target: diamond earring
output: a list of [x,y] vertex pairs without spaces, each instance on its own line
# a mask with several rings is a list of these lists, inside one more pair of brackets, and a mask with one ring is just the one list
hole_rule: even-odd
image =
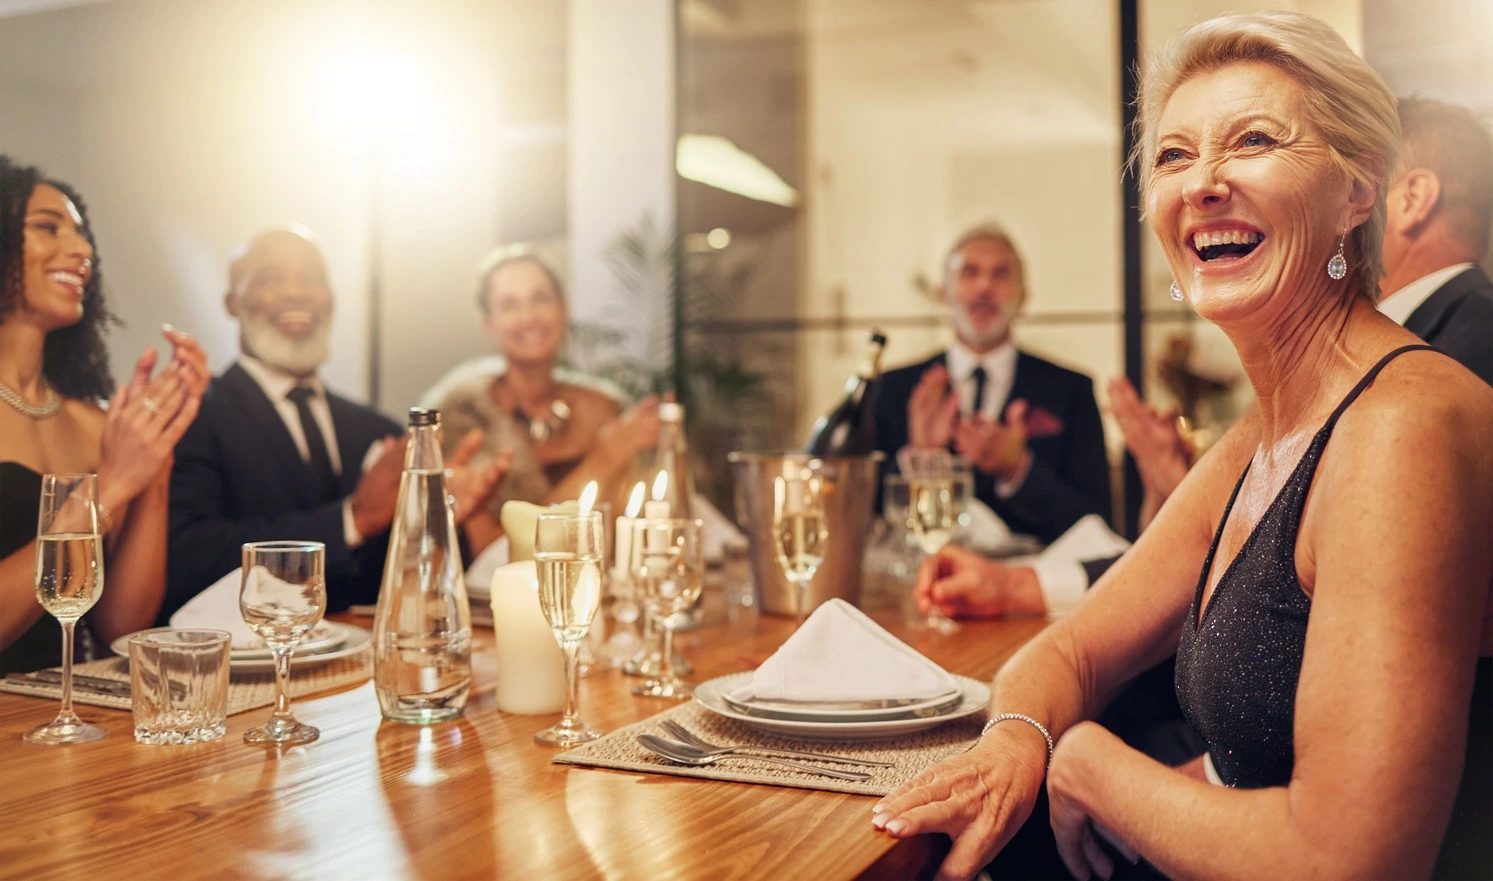
[[1347,275],[1347,262],[1344,255],[1344,251],[1345,235],[1340,238],[1339,246],[1334,256],[1328,261],[1327,268],[1327,273],[1332,280],[1341,280]]
[[1174,279],[1171,281],[1169,292],[1172,300],[1178,302],[1182,302],[1184,299],[1184,294]]

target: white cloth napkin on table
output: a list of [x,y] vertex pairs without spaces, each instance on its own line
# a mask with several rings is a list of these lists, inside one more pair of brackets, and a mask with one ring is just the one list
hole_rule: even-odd
[[465,573],[465,581],[469,597],[489,597],[492,577],[499,567],[509,562],[509,538],[505,535],[500,537],[477,555]]
[[882,628],[853,605],[837,598],[821,604],[798,629],[753,675],[748,697],[771,700],[806,701],[861,701],[932,698],[957,691],[959,684],[948,672]]
[[231,635],[231,649],[263,648],[263,643],[243,620],[239,604],[241,581],[241,569],[237,568],[200,593],[169,618],[171,627],[177,629],[214,629],[226,631]]
[[704,556],[707,562],[718,562],[724,560],[726,547],[734,543],[744,543],[746,539],[744,535],[736,525],[702,495],[696,493],[691,498],[691,513],[703,521],[702,538]]

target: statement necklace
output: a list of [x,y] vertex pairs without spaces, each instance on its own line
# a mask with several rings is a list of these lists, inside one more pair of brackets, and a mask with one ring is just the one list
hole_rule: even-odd
[[17,392],[4,384],[0,382],[0,399],[17,411],[34,420],[41,420],[51,417],[59,411],[61,404],[61,398],[54,389],[44,381],[43,385],[47,396],[45,403],[39,406],[30,404]]

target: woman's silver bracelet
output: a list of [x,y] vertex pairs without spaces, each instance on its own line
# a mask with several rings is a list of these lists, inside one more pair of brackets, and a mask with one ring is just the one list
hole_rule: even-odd
[[1054,742],[1047,728],[1041,723],[1028,715],[1017,713],[1002,713],[991,718],[982,729],[981,738],[1000,722],[1011,720],[1020,720],[1033,726],[1042,734],[1047,746],[1047,765],[1050,766],[1054,750]]

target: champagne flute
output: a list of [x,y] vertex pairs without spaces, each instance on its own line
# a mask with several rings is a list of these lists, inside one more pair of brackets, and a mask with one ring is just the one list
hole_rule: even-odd
[[824,479],[817,470],[802,469],[788,476],[774,477],[774,503],[773,528],[778,562],[788,581],[795,586],[797,612],[801,622],[809,615],[808,587],[823,560],[829,535],[824,504]]
[[679,679],[674,660],[674,635],[678,616],[691,608],[701,593],[704,572],[703,521],[698,519],[651,518],[637,520],[633,525],[632,562],[635,588],[664,633],[658,677],[633,688],[633,695],[687,700],[693,694],[692,687]]
[[[936,555],[949,543],[964,520],[964,506],[972,490],[972,475],[966,463],[944,450],[905,450],[901,457],[908,484],[907,526],[926,557]],[[958,625],[935,605],[925,619],[925,626],[946,634],[958,631]]]
[[265,724],[244,732],[244,742],[267,746],[287,746],[312,742],[319,737],[319,730],[296,720],[290,712],[289,685],[291,656],[294,648],[321,619],[326,609],[327,599],[324,572],[325,548],[321,542],[274,541],[247,543],[242,546],[241,614],[247,624],[270,648],[274,654],[276,678],[276,703],[270,718]]
[[58,619],[62,629],[62,704],[54,721],[25,733],[24,742],[43,744],[83,743],[98,740],[108,733],[104,727],[81,720],[72,708],[72,671],[75,623],[97,602],[104,585],[102,541],[98,526],[97,479],[95,474],[44,474],[38,516],[35,588],[37,599],[44,609]]
[[603,516],[598,510],[582,513],[541,513],[536,524],[535,555],[541,608],[565,656],[566,690],[563,717],[552,727],[535,734],[535,741],[540,744],[567,747],[597,739],[603,733],[583,723],[577,715],[580,646],[601,603],[604,550]]

